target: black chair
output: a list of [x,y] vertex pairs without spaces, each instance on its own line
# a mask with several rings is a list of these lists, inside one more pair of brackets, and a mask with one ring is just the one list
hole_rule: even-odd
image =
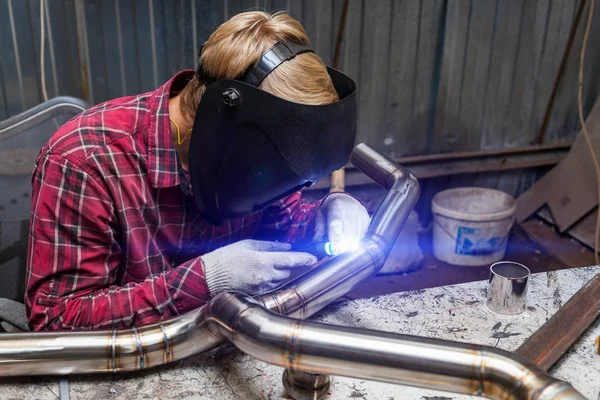
[[31,177],[35,160],[42,147],[60,126],[89,107],[89,105],[77,98],[63,96],[54,98],[22,113],[0,122],[0,321],[4,320],[22,329],[27,326],[24,317],[24,295],[26,260],[31,202]]

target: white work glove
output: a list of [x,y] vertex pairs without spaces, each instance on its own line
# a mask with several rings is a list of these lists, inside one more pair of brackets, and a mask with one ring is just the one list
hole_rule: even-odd
[[212,295],[229,291],[240,291],[250,295],[257,295],[265,293],[279,287],[290,276],[292,268],[309,266],[314,264],[318,261],[312,254],[290,251],[291,245],[287,243],[283,243],[253,240],[245,240],[220,248],[201,257],[204,267],[207,285]]
[[315,221],[315,229],[314,240],[320,242],[327,240],[331,242],[344,241],[354,241],[358,242],[365,235],[370,223],[370,217],[365,207],[357,200],[351,196],[343,193],[335,193],[330,195],[326,198],[318,209]]

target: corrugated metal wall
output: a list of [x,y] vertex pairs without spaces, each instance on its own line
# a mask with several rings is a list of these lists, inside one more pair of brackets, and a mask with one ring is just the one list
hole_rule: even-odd
[[[395,157],[436,152],[519,146],[530,144],[537,136],[579,0],[351,0],[339,68],[358,80],[360,95],[359,137]],[[195,68],[198,45],[224,20],[235,14],[248,9],[286,10],[302,21],[317,51],[327,63],[331,63],[343,0],[228,0],[47,0],[45,73],[49,95],[73,95],[95,103],[118,96],[152,90],[180,69]],[[0,120],[42,101],[40,70],[40,0],[0,0]],[[577,67],[581,37],[580,28],[545,138],[545,142],[570,139],[578,129],[576,106]],[[585,79],[585,109],[589,110],[600,90],[600,7],[597,6],[588,50]]]

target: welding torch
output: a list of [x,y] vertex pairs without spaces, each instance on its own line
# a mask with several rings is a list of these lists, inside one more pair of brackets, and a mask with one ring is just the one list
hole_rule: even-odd
[[318,243],[314,244],[310,244],[306,247],[302,246],[294,247],[295,250],[300,251],[306,252],[314,255],[318,257],[319,259],[327,256],[334,257],[339,255],[347,251],[355,250],[359,246],[359,242],[356,240],[340,240],[336,241],[331,241]]

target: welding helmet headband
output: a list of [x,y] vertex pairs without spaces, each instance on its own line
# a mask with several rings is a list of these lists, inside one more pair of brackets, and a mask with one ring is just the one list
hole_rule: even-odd
[[258,63],[237,79],[213,79],[199,66],[197,72],[199,78],[207,87],[196,112],[189,153],[191,183],[196,203],[206,219],[213,225],[219,225],[226,219],[246,216],[262,209],[280,199],[312,184],[348,163],[355,142],[356,130],[356,86],[352,79],[331,68],[327,68],[340,101],[323,105],[307,105],[285,100],[257,88],[261,81],[280,64],[303,52],[312,51],[305,45],[286,42],[279,42],[262,56]]

